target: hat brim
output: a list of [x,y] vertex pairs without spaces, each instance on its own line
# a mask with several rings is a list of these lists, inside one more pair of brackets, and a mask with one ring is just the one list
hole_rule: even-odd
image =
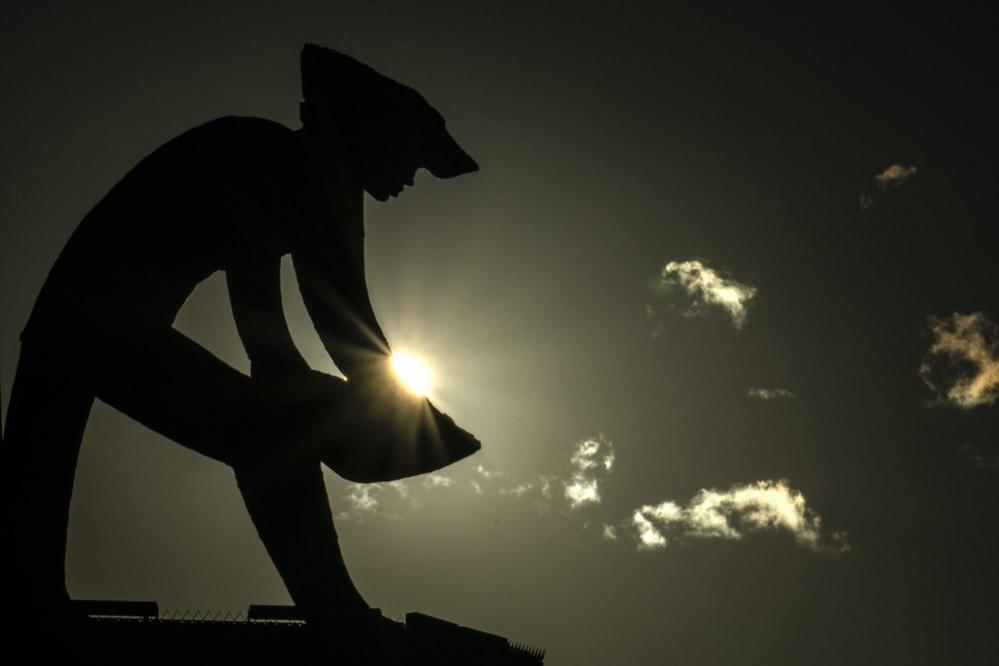
[[427,158],[425,166],[434,176],[443,179],[451,178],[468,173],[479,171],[479,166],[471,156],[463,150],[448,132],[444,130],[440,141],[436,142]]

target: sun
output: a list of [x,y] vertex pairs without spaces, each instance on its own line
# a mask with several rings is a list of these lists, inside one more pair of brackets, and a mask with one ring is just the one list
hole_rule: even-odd
[[407,390],[415,395],[423,397],[427,396],[431,390],[431,379],[429,371],[425,364],[413,355],[405,352],[392,353],[391,366],[397,378]]

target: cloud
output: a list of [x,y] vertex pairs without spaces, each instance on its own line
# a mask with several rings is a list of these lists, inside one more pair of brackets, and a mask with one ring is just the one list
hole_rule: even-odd
[[489,480],[503,476],[502,472],[494,470],[490,470],[486,468],[481,464],[477,466],[476,472],[485,479]]
[[507,495],[519,497],[522,497],[533,488],[533,483],[525,483],[511,488],[502,488],[497,491],[501,495]]
[[380,487],[374,484],[370,485],[352,484],[349,488],[350,492],[345,498],[348,502],[352,510],[364,512],[374,512],[377,508],[379,503],[372,493],[375,490],[380,490]]
[[983,470],[999,470],[999,453],[991,453],[983,452],[969,442],[965,442],[958,450],[958,456],[973,467]]
[[789,390],[782,388],[775,388],[771,389],[752,387],[746,392],[748,397],[766,401],[778,399],[787,399],[794,398],[795,394]]
[[375,484],[351,484],[347,486],[348,493],[342,498],[346,505],[346,509],[334,513],[335,519],[342,519],[360,523],[366,518],[381,514],[380,508],[381,504],[375,495],[385,491],[381,484]]
[[603,525],[602,535],[605,541],[618,541],[617,529],[612,525],[608,525]]
[[564,496],[569,502],[570,508],[575,509],[585,505],[601,503],[600,488],[601,481],[612,472],[615,459],[613,444],[601,436],[585,439],[577,443],[570,458],[570,473],[568,479],[563,480]]
[[398,492],[399,496],[404,499],[409,497],[409,489],[405,482],[401,480],[397,480],[386,483],[386,485],[391,488]]
[[892,164],[879,174],[873,178],[877,186],[881,191],[885,191],[890,187],[899,187],[916,175],[918,169],[914,166],[905,166],[897,164]]
[[[662,269],[659,287],[667,291],[681,289],[687,300],[687,305],[681,311],[684,316],[703,316],[712,309],[719,308],[727,312],[735,328],[740,329],[744,326],[748,313],[748,305],[758,292],[756,288],[722,276],[716,271],[697,259],[679,262],[673,260]],[[645,312],[649,316],[650,310]]]
[[672,533],[684,537],[741,540],[746,534],[763,531],[785,531],[791,533],[798,544],[814,551],[841,553],[848,549],[844,533],[835,533],[823,539],[820,516],[809,508],[803,495],[788,486],[787,481],[764,481],[734,486],[726,491],[702,489],[684,507],[670,500],[657,505],[645,505],[634,511],[630,522],[639,550],[653,550],[665,548],[668,544],[667,535]]
[[554,477],[550,477],[543,475],[539,476],[539,481],[540,485],[539,489],[543,497],[547,499],[551,499],[551,483]]
[[999,328],[980,311],[969,314],[954,313],[948,318],[928,317],[928,326],[933,339],[928,355],[921,365],[919,372],[924,382],[938,394],[938,400],[965,409],[994,404],[999,393]]
[[454,483],[452,478],[445,476],[431,473],[424,477],[422,484],[425,489],[442,488],[451,487]]
[[[877,189],[881,192],[885,192],[890,188],[895,188],[900,187],[916,175],[918,171],[915,166],[906,166],[898,164],[892,164],[882,172],[874,176],[873,180]],[[875,192],[864,192],[859,195],[858,200],[861,210],[864,211],[870,208],[878,198]]]
[[640,511],[635,511],[632,518],[632,523],[637,531],[638,546],[639,550],[653,550],[665,548],[667,545],[667,540],[663,535],[647,517]]

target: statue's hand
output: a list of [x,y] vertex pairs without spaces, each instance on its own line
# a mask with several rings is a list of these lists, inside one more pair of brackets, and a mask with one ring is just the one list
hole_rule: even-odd
[[458,426],[450,416],[442,412],[427,400],[433,422],[441,439],[445,441],[449,441],[459,448],[465,448],[471,450],[479,450],[481,447],[481,442],[471,433]]

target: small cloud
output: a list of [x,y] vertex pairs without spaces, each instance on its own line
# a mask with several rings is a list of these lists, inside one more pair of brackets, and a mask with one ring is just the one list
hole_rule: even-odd
[[[885,192],[890,188],[896,188],[901,186],[917,174],[918,169],[914,166],[906,166],[898,164],[892,164],[882,172],[874,176],[873,180],[877,189],[881,192]],[[869,209],[875,202],[877,198],[875,193],[871,192],[869,193],[861,193],[858,199],[861,211]]]
[[795,397],[795,394],[789,390],[782,388],[775,388],[771,389],[752,387],[746,392],[748,397],[767,401],[779,399],[790,399]]
[[540,491],[544,498],[549,499],[551,498],[551,481],[554,478],[542,475],[540,477],[539,475]]
[[928,326],[933,340],[927,357],[920,366],[919,374],[925,383],[938,394],[938,400],[965,409],[994,404],[999,394],[999,328],[980,311],[969,314],[954,313],[949,317],[941,318],[930,316]]
[[482,485],[478,482],[474,480],[470,480],[470,485],[476,494],[483,494],[483,489]]
[[611,525],[605,524],[603,527],[602,535],[605,541],[617,541],[618,539],[617,531],[615,527]]
[[449,477],[437,474],[429,474],[423,480],[422,484],[425,489],[442,488],[451,487],[454,483],[453,479],[449,478]]
[[983,453],[979,449],[969,442],[965,442],[958,450],[958,456],[973,467],[982,470],[999,470],[999,453],[995,454]]
[[686,306],[680,310],[683,315],[689,317],[706,315],[711,309],[719,308],[725,311],[731,318],[734,327],[739,330],[744,326],[748,313],[748,304],[755,296],[757,292],[756,288],[725,277],[699,260],[689,260],[680,262],[674,261],[669,263],[662,269],[659,287],[666,291],[681,289],[687,301]]
[[351,484],[347,487],[348,493],[342,498],[347,505],[346,510],[334,513],[335,518],[358,522],[363,522],[364,518],[378,515],[380,503],[375,495],[384,491],[383,486],[377,484]]
[[498,492],[501,495],[506,495],[518,497],[522,497],[533,488],[533,483],[525,483],[515,487],[499,489]]
[[352,484],[349,488],[349,494],[345,497],[352,510],[363,512],[374,512],[378,506],[378,500],[373,496],[373,492],[381,488],[376,484]]
[[575,509],[588,504],[595,504],[601,502],[600,485],[603,478],[612,472],[615,459],[613,444],[601,436],[578,442],[570,458],[571,471],[568,479],[563,481],[564,495],[569,502],[570,508]]
[[489,480],[503,476],[502,472],[494,470],[490,470],[486,468],[481,464],[477,466],[476,472],[485,479]]
[[879,174],[873,178],[877,186],[881,191],[885,191],[890,187],[899,187],[916,175],[918,169],[914,166],[905,166],[897,164],[892,164]]
[[699,491],[684,507],[670,500],[657,505],[645,505],[634,512],[631,522],[639,550],[661,549],[667,546],[666,534],[672,531],[686,537],[740,540],[748,533],[770,530],[783,530],[791,533],[798,544],[815,551],[841,553],[848,549],[844,533],[835,533],[824,539],[821,530],[821,518],[809,507],[802,493],[789,487],[785,481],[760,481],[755,483],[734,486],[726,491],[707,489]]
[[409,497],[409,489],[405,482],[401,480],[397,480],[386,483],[386,485],[394,490],[398,493],[401,498],[405,499]]

